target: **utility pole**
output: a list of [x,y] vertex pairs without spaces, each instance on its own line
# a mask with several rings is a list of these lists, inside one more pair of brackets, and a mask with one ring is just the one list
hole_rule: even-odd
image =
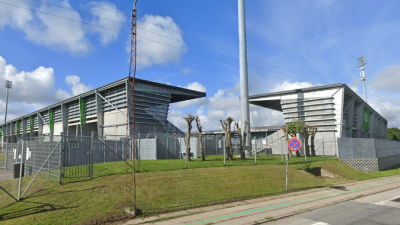
[[6,104],[5,115],[5,119],[4,123],[6,123],[7,119],[7,113],[8,103],[9,89],[12,89],[12,81],[6,80],[6,82],[5,86],[7,90]]
[[245,147],[251,155],[251,145],[252,147],[250,128],[251,127],[249,111],[249,102],[248,79],[247,56],[246,30],[245,13],[245,4],[244,0],[238,0],[238,12],[239,34],[239,44],[240,66],[240,90],[241,112],[241,123],[243,127],[246,121],[248,122],[248,126],[243,130],[244,133],[246,128],[247,136],[246,145]]
[[135,116],[134,91],[135,87],[136,71],[136,62],[137,26],[137,12],[136,8],[137,0],[135,0],[134,3],[131,16],[131,49],[130,58],[129,77],[127,81],[127,109],[126,142],[126,151],[125,155],[126,165],[126,194],[125,192],[126,201],[129,207],[125,211],[134,215],[135,216],[137,215],[136,206],[136,179],[135,168],[136,170],[135,161],[136,152],[135,145]]
[[364,93],[364,97],[366,103],[367,101],[366,86],[365,81],[366,77],[365,76],[364,65],[368,64],[367,63],[364,59],[364,58],[362,55],[357,58],[358,62],[358,68],[360,68],[360,76],[362,83],[363,81]]

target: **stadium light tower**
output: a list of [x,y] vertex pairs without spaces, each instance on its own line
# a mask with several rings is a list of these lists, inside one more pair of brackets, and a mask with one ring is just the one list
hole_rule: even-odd
[[[251,156],[251,135],[250,130],[251,122],[250,124],[249,101],[248,79],[247,56],[247,52],[246,33],[245,10],[245,0],[238,0],[238,12],[239,34],[239,44],[240,66],[240,90],[241,112],[241,117],[242,121],[241,126],[244,126],[246,120],[248,122],[248,126],[246,128],[247,134],[246,147],[245,145],[247,151],[248,149]],[[243,128],[243,133],[245,130]]]
[[364,69],[364,65],[368,64],[367,63],[364,58],[363,56],[359,56],[357,59],[358,63],[358,68],[360,68],[360,76],[361,80],[363,83],[364,90],[364,94],[365,102],[367,102],[367,98],[366,89],[365,78],[366,80]]
[[5,86],[7,90],[6,104],[5,117],[5,122],[3,123],[6,123],[7,113],[8,101],[9,89],[12,89],[12,81],[6,80],[6,82]]

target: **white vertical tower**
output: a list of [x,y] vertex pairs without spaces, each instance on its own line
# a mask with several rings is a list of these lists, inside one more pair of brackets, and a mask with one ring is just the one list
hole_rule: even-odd
[[358,68],[360,68],[360,76],[362,83],[363,81],[364,93],[364,97],[366,103],[367,101],[366,87],[365,80],[366,79],[365,76],[364,65],[368,64],[367,63],[364,59],[364,57],[362,56],[360,56],[357,58],[358,62]]
[[6,82],[5,86],[7,90],[6,104],[5,115],[5,119],[4,123],[8,122],[7,121],[7,113],[8,103],[9,89],[12,89],[12,81],[6,80]]
[[[249,103],[248,79],[247,56],[246,32],[245,13],[245,5],[244,0],[238,0],[238,12],[239,34],[239,44],[240,66],[240,90],[241,112],[241,125],[244,126],[244,121],[248,121],[249,123],[246,129],[247,132],[246,149],[251,150],[251,139],[250,126]],[[244,133],[244,128],[243,131]]]

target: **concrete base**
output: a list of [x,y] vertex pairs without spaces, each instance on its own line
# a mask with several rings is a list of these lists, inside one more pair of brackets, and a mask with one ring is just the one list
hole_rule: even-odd
[[378,159],[378,164],[380,172],[382,170],[383,170],[387,169],[396,165],[399,165],[400,163],[400,154],[396,155],[390,156],[387,157],[381,158]]
[[375,172],[379,171],[378,160],[379,159],[338,159],[342,162],[350,166],[363,172]]

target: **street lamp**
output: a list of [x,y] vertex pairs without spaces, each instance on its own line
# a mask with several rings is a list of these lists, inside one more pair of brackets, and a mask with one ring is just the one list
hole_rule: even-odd
[[6,82],[5,86],[7,89],[7,95],[6,99],[7,98],[6,103],[5,118],[5,122],[3,123],[6,123],[7,114],[8,98],[9,93],[9,89],[12,89],[12,81],[6,80]]

